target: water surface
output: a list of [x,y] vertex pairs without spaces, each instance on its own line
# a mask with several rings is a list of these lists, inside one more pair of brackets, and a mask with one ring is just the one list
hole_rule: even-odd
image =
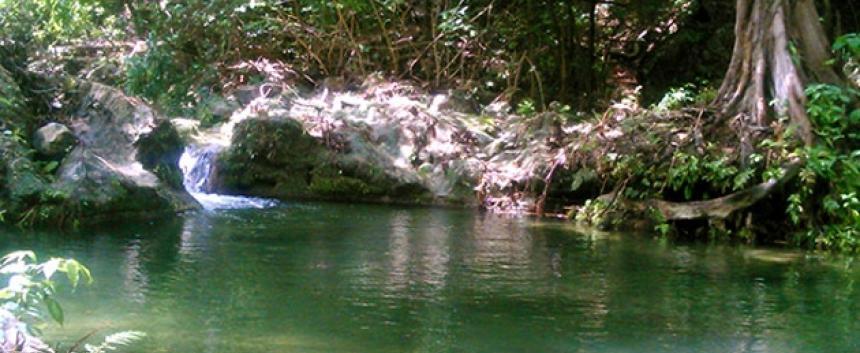
[[815,255],[786,251],[700,244],[673,244],[643,236],[579,233],[563,223],[501,217],[465,211],[357,205],[305,204],[262,210],[206,211],[153,223],[131,224],[73,234],[3,230],[0,250],[30,248],[45,256],[75,257],[90,267],[97,282],[63,297],[67,326],[49,328],[49,340],[69,342],[97,328],[102,333],[130,329],[145,331],[149,336],[129,352],[488,352],[855,352],[860,350],[860,295],[855,288],[860,272],[852,258]]

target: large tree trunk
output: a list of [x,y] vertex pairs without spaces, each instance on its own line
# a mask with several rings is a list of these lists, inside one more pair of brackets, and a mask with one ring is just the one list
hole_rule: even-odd
[[[712,105],[719,118],[739,122],[736,126],[740,140],[741,155],[746,156],[753,151],[752,137],[763,131],[776,119],[787,118],[803,145],[814,144],[815,134],[806,112],[805,88],[812,83],[841,83],[841,77],[826,62],[830,59],[829,46],[813,0],[737,0],[737,8],[733,56],[724,80]],[[754,187],[715,199],[682,203],[651,200],[648,205],[660,211],[667,220],[703,219],[723,219],[737,211],[748,208],[771,194],[796,175],[803,161],[792,159],[783,169],[782,177],[769,180]]]
[[794,126],[804,143],[811,144],[815,138],[806,113],[804,89],[810,82],[837,83],[840,76],[825,62],[830,58],[828,41],[821,25],[813,0],[737,0],[737,10],[735,30],[736,38],[733,55],[724,81],[713,104],[722,117],[740,117],[748,128],[766,127],[773,118],[787,117]]

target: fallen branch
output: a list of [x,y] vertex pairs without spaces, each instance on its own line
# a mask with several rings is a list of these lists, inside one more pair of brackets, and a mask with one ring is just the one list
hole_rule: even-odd
[[[749,188],[718,198],[708,200],[684,202],[674,202],[657,199],[653,199],[642,201],[625,200],[624,208],[640,211],[644,211],[650,208],[661,213],[664,219],[668,221],[708,219],[724,219],[735,212],[749,207],[773,193],[795,177],[800,171],[802,163],[799,159],[791,162],[782,168],[782,176],[778,178],[773,178]],[[600,197],[607,199],[614,197],[614,192]]]

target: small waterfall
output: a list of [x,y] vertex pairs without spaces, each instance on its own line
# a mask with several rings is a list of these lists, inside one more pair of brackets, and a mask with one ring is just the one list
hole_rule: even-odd
[[183,183],[189,194],[193,197],[207,210],[223,209],[266,208],[276,206],[277,202],[273,200],[260,198],[224,195],[211,193],[212,189],[212,182],[211,177],[216,156],[224,148],[219,145],[206,145],[202,146],[188,145],[179,160],[179,166],[183,173]]

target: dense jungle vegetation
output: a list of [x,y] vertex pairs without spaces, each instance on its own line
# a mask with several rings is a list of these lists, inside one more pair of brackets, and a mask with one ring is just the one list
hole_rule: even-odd
[[[494,103],[506,102],[515,108],[512,113],[556,128],[545,144],[563,151],[564,158],[550,159],[539,172],[546,177],[521,187],[538,195],[534,213],[558,212],[585,223],[608,227],[628,218],[646,218],[656,232],[678,236],[722,238],[750,242],[789,242],[803,247],[852,251],[860,248],[860,90],[860,7],[853,0],[655,0],[651,1],[599,0],[450,0],[428,1],[392,0],[212,0],[163,1],[133,0],[0,0],[0,63],[6,76],[0,102],[3,134],[25,140],[42,124],[58,119],[63,92],[55,83],[73,77],[120,87],[128,94],[143,99],[169,115],[216,119],[201,109],[212,99],[248,84],[287,82],[295,86],[355,88],[370,76],[409,82],[429,92],[450,92],[476,111]],[[589,133],[575,133],[565,127],[588,123]],[[38,166],[49,174],[57,165],[47,161]],[[603,144],[601,136],[613,134],[625,136]],[[20,211],[13,223],[35,217]]]
[[[201,207],[191,197],[189,191],[177,162],[185,147],[192,145],[174,120],[192,120],[197,132],[212,127],[230,126],[232,148],[218,154],[220,170],[237,195],[355,202],[385,200],[393,203],[475,206],[491,211],[558,217],[596,228],[632,228],[663,237],[791,246],[806,249],[853,252],[860,251],[860,6],[851,0],[0,0],[0,225],[76,227],[89,219],[112,220],[134,214],[177,213]],[[0,342],[0,352],[47,350],[39,330],[50,322],[63,323],[65,314],[56,297],[63,282],[74,288],[92,281],[89,270],[73,259],[56,257],[40,262],[32,251],[17,251],[0,259],[0,277],[9,281],[0,291],[0,316],[4,336],[17,338]],[[361,117],[345,122],[369,111],[408,127],[380,132],[412,155],[400,165],[368,152],[368,164],[343,165],[349,150],[372,151],[398,148],[372,146],[374,131]],[[141,332],[127,331],[105,336],[102,344],[86,344],[92,333],[62,350],[70,352],[108,352],[144,337]],[[394,165],[433,182],[403,182],[384,169]],[[275,91],[277,103],[236,103],[248,90],[265,98]],[[437,202],[427,186],[442,180],[447,203]],[[307,119],[267,119],[277,109]],[[386,109],[346,112],[340,107],[352,105]],[[409,101],[401,106],[379,102],[381,96]],[[236,113],[247,121],[230,125]],[[426,152],[435,142],[443,152]],[[442,110],[435,97],[448,97]],[[301,94],[321,99],[298,100]]]

